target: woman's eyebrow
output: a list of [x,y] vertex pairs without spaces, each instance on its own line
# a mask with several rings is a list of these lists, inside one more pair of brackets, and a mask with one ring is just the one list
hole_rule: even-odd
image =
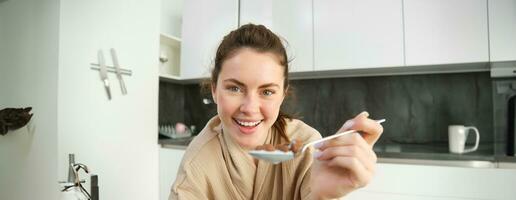
[[235,79],[231,78],[229,79],[224,80],[224,82],[231,82],[237,85],[242,86],[247,86],[245,84]]
[[259,87],[260,88],[277,87],[280,88],[280,86],[278,84],[274,83],[266,83],[268,84],[264,84]]
[[[231,82],[239,86],[245,87],[247,86],[243,83],[233,78],[228,79],[224,80],[224,82]],[[278,84],[274,83],[268,83],[264,84],[260,86],[259,87],[259,88],[276,87],[280,88],[280,86]]]

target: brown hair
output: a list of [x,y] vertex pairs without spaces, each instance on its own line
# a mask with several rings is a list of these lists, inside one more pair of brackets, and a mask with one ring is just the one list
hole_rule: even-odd
[[[217,83],[219,75],[221,71],[223,62],[231,57],[239,50],[243,48],[249,48],[261,53],[266,53],[264,52],[272,53],[278,56],[280,63],[284,68],[284,85],[285,95],[288,96],[289,81],[288,76],[288,61],[286,51],[281,39],[275,34],[264,26],[262,25],[246,24],[237,29],[232,31],[227,35],[223,39],[217,50],[215,60],[214,67],[211,74],[211,81],[204,86],[211,86],[215,87]],[[273,127],[280,135],[288,141],[290,141],[286,134],[286,121],[293,118],[280,110],[279,114],[273,126]],[[209,87],[205,87],[206,90]]]

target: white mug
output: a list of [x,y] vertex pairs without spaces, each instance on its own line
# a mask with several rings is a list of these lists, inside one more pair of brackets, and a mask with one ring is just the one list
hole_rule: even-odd
[[[468,126],[468,127],[461,125],[450,125],[448,127],[449,145],[449,149],[451,153],[457,153],[459,154],[471,152],[477,150],[479,143],[479,132],[477,128],[472,126]],[[470,130],[474,131],[476,135],[476,141],[474,147],[467,149],[465,147],[466,140]]]

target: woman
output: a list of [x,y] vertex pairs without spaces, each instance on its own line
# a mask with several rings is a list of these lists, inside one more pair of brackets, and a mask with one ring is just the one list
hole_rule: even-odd
[[279,38],[264,26],[248,24],[241,27],[225,36],[216,53],[215,64],[211,77],[211,91],[213,99],[217,106],[217,116],[213,117],[186,150],[170,195],[170,199],[314,199],[339,198],[368,183],[374,172],[376,156],[371,147],[383,131],[382,126],[369,118],[365,111],[344,124],[338,132],[353,129],[362,131],[362,136],[358,134],[345,135],[326,142],[311,149],[289,161],[274,165],[251,157],[247,151],[264,144],[280,144],[287,143],[292,139],[299,139],[305,143],[321,138],[320,134],[314,129],[298,120],[289,118],[279,110],[289,88],[288,71],[288,62],[285,50]]

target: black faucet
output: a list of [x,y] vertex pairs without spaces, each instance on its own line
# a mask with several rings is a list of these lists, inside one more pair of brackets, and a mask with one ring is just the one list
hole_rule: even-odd
[[98,176],[96,175],[92,175],[91,178],[90,188],[91,196],[91,200],[99,200],[99,193],[98,180]]

